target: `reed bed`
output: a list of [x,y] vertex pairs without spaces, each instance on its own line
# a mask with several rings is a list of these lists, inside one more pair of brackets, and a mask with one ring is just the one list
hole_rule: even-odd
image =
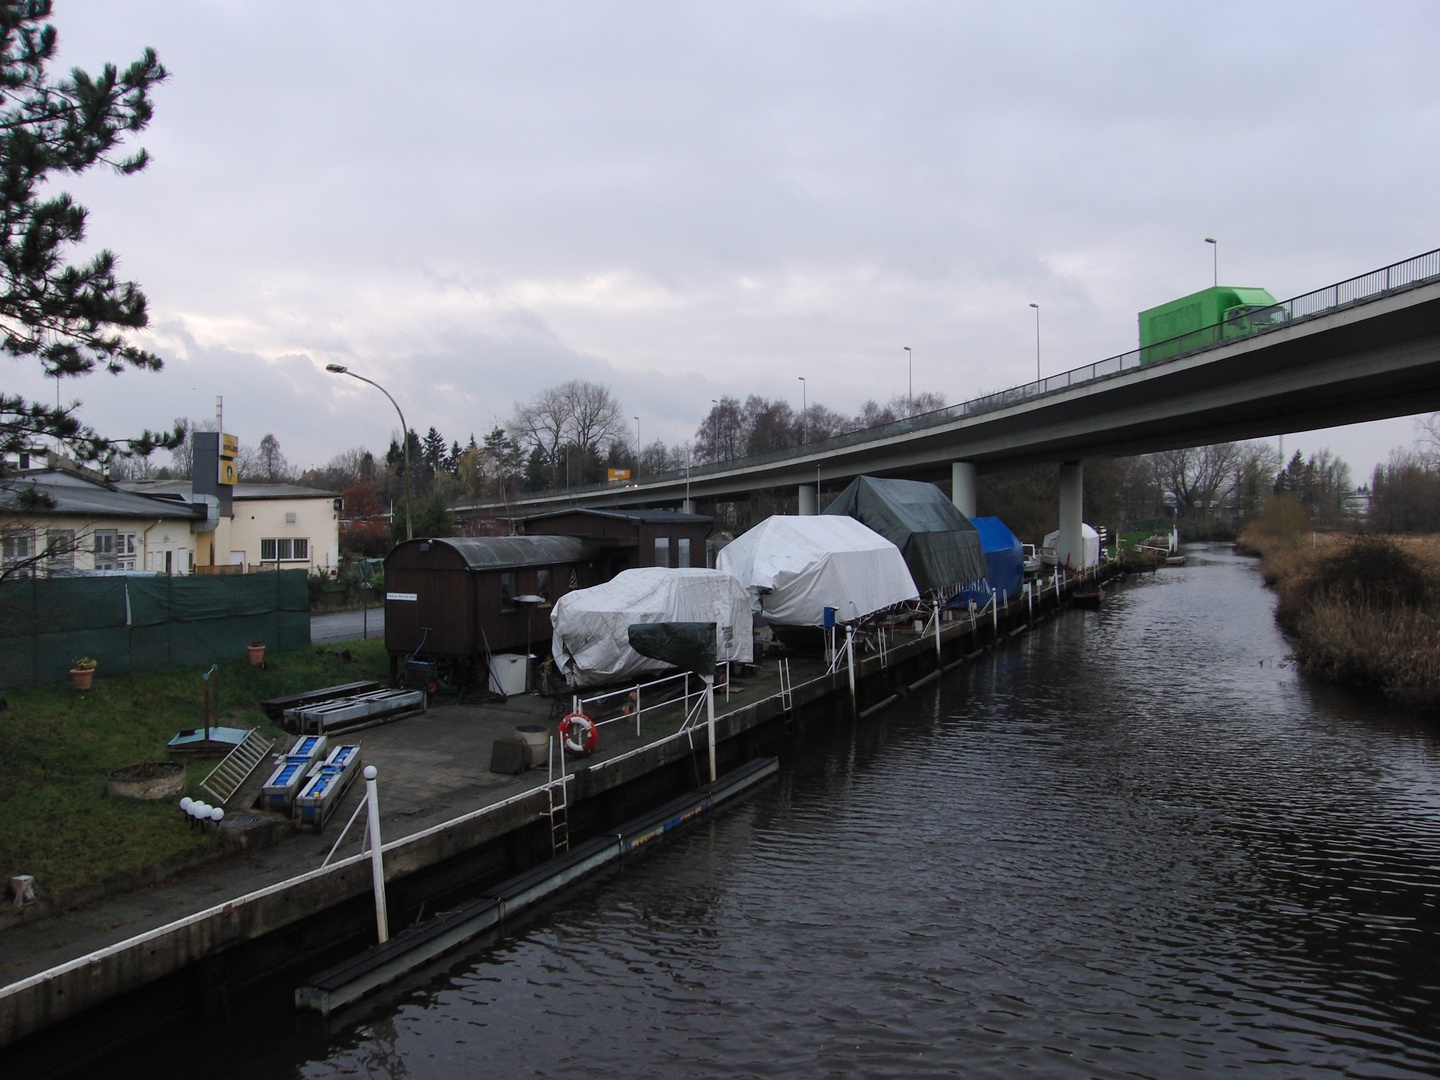
[[1314,533],[1274,526],[1253,528],[1241,535],[1242,548],[1262,556],[1261,576],[1278,594],[1277,620],[1292,635],[1301,669],[1333,682],[1378,688],[1391,699],[1430,709],[1440,708],[1440,536],[1399,537]]

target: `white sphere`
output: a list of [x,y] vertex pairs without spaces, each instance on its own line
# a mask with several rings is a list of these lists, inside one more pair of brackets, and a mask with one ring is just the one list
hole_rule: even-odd
[[182,811],[188,813],[191,806],[194,800],[186,795],[179,802],[179,806]]
[[224,818],[224,812],[223,808],[217,806],[210,810],[209,816],[212,821],[219,822]]
[[364,776],[366,780],[374,780],[377,775],[377,769],[372,765],[364,767]]

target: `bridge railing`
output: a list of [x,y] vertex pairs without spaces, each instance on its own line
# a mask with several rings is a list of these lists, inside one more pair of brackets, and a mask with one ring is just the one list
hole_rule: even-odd
[[[1207,327],[1183,336],[1113,356],[1051,376],[931,411],[770,453],[653,474],[644,482],[675,482],[827,452],[942,425],[966,417],[991,412],[1140,367],[1151,366],[1195,354],[1241,339],[1269,332],[1351,306],[1367,303],[1440,279],[1440,248],[1307,293],[1270,307],[1253,309],[1239,321]],[[565,493],[580,493],[608,489],[608,484],[568,487]]]

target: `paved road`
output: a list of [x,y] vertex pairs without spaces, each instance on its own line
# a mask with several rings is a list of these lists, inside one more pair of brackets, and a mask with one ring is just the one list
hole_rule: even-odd
[[372,607],[366,614],[359,610],[311,616],[311,643],[326,643],[359,640],[367,636],[371,638],[383,637],[384,627],[384,607]]

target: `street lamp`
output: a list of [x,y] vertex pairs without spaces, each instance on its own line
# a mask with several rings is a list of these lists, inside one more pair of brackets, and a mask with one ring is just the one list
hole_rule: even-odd
[[797,377],[802,384],[802,402],[801,425],[801,445],[803,446],[806,441],[806,413],[808,409],[807,396],[807,386],[805,377]]
[[1205,243],[1212,245],[1212,286],[1218,287],[1218,241],[1214,238],[1205,238]]
[[372,380],[352,372],[344,365],[331,363],[326,365],[326,370],[331,373],[347,375],[375,387],[381,391],[396,409],[401,423],[401,440],[404,457],[405,476],[406,540],[413,539],[409,444],[408,436],[409,432],[403,414],[395,400],[385,388]]
[[1040,339],[1040,309],[1038,303],[1030,303],[1029,306],[1035,310],[1036,320],[1036,350],[1037,372],[1037,382],[1041,380]]
[[907,353],[907,367],[908,371],[907,394],[907,412],[913,411],[913,353],[910,346],[902,347]]

